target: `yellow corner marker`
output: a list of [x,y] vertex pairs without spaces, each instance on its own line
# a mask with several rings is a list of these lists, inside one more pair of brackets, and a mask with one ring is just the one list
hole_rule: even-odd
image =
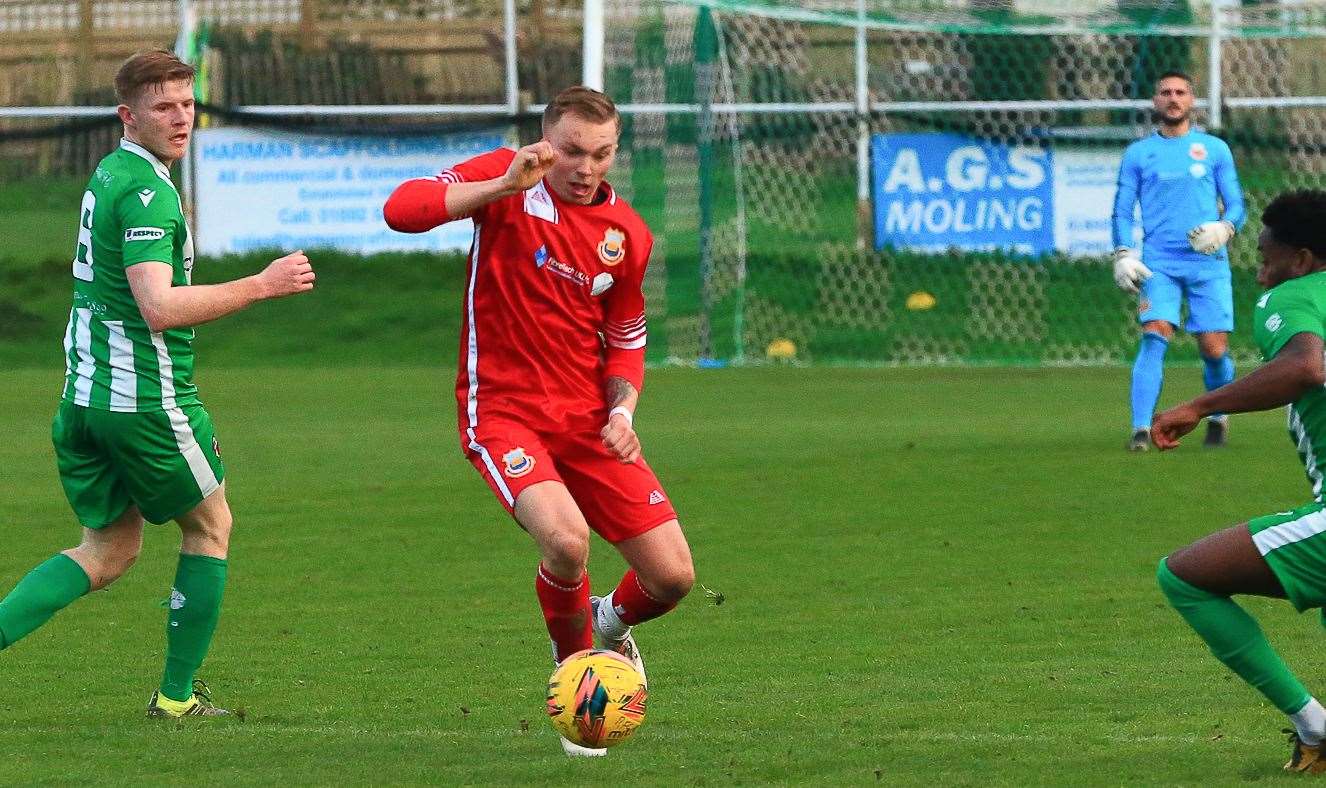
[[786,338],[776,338],[766,347],[766,356],[772,360],[789,360],[795,358],[797,352],[797,348],[794,342]]
[[919,311],[928,310],[936,306],[937,302],[936,297],[925,291],[917,291],[910,294],[906,300],[905,305],[908,310],[915,311]]

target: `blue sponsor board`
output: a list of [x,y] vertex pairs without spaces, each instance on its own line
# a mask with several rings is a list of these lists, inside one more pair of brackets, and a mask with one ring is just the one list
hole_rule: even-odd
[[890,247],[927,251],[999,249],[1036,256],[1055,249],[1053,154],[1049,149],[1035,146],[1013,146],[947,133],[877,134],[872,139],[873,187],[876,249]]

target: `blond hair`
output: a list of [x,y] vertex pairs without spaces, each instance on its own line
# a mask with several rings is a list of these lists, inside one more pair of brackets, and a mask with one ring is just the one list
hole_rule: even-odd
[[615,122],[617,131],[621,132],[621,119],[613,100],[602,92],[583,86],[575,86],[564,89],[549,102],[544,110],[542,125],[545,131],[551,128],[567,113],[595,123]]

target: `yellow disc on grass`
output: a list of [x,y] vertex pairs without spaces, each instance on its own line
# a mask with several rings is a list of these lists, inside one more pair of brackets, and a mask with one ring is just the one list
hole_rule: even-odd
[[780,360],[790,359],[795,357],[797,350],[795,343],[789,339],[785,338],[778,338],[769,343],[766,349],[766,356],[771,359]]
[[910,294],[906,300],[905,305],[908,310],[915,311],[929,310],[935,306],[937,302],[936,298],[931,294],[925,291],[917,291]]

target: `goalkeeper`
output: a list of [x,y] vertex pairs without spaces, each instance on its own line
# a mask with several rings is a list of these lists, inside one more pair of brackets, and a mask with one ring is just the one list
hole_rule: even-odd
[[[1228,353],[1228,334],[1233,329],[1232,282],[1226,245],[1245,221],[1244,201],[1229,147],[1221,139],[1192,129],[1193,87],[1191,77],[1173,70],[1160,76],[1152,102],[1160,125],[1155,133],[1128,146],[1121,161],[1112,222],[1115,249],[1114,280],[1125,292],[1140,293],[1138,311],[1142,335],[1131,379],[1132,434],[1126,447],[1133,452],[1149,448],[1149,429],[1162,386],[1164,356],[1180,319],[1181,301],[1187,297],[1189,313],[1183,328],[1196,336],[1204,367],[1204,385],[1209,392],[1234,380],[1234,365]],[[1218,413],[1208,416],[1205,446],[1224,446],[1227,436],[1227,415]],[[1143,230],[1141,254],[1134,247],[1134,205],[1140,201]]]

